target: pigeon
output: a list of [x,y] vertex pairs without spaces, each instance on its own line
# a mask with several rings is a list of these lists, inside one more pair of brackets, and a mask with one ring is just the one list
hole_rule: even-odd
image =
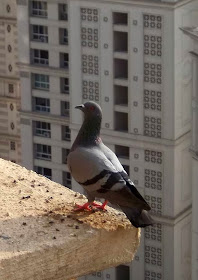
[[[83,205],[77,205],[77,211],[82,210],[90,210],[96,208],[105,210],[108,201],[112,204],[120,207],[134,227],[145,227],[153,224],[154,222],[148,212],[151,208],[138,191],[121,164],[114,152],[109,149],[102,141],[100,134],[102,117],[102,112],[101,107],[96,103],[91,101],[74,107],[84,112],[84,121],[71,148],[67,158],[68,167],[72,176],[85,190],[87,194],[88,202]],[[95,198],[102,198],[106,201],[101,205],[94,202]]]

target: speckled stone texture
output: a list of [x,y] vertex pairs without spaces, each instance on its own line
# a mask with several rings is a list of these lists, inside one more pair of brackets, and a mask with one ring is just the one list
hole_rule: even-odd
[[0,280],[65,280],[88,274],[92,272],[101,270],[131,261],[138,247],[140,239],[140,230],[133,227],[123,214],[109,207],[106,212],[97,211],[95,212],[83,212],[77,213],[73,211],[76,203],[83,204],[86,200],[85,196],[74,192],[46,178],[13,163],[0,159],[0,274]]

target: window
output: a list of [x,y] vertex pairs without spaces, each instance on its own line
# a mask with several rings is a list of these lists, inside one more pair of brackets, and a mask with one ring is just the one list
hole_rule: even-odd
[[13,141],[11,141],[10,144],[10,150],[16,150],[16,143]]
[[128,33],[126,32],[114,31],[114,51],[117,52],[127,52],[128,50]]
[[116,269],[116,280],[124,280],[122,279],[126,280],[130,280],[130,271],[129,266],[123,265],[119,265],[121,266],[117,266]]
[[32,50],[33,54],[33,58],[32,62],[35,64],[44,65],[48,65],[49,63],[49,54],[47,50],[42,50],[34,49]]
[[51,146],[40,144],[35,144],[35,156],[37,159],[48,160],[50,161],[51,159]]
[[34,121],[33,124],[34,131],[34,135],[44,137],[50,138],[51,136],[51,124],[46,122],[36,121]]
[[61,93],[69,94],[69,78],[60,78],[60,85]]
[[70,107],[70,103],[66,101],[61,101],[61,115],[64,116],[69,117],[70,113],[70,109],[69,111]]
[[70,141],[71,139],[71,132],[69,126],[62,126],[62,140]]
[[37,25],[33,25],[31,26],[32,28],[32,39],[33,41],[37,41],[45,43],[49,42],[48,41],[48,28],[47,26]]
[[113,15],[113,24],[123,25],[127,25],[128,23],[128,14],[126,13],[114,12]]
[[114,78],[123,79],[128,79],[128,61],[123,59],[114,59]]
[[62,45],[68,45],[68,30],[65,28],[59,28],[59,43]]
[[115,105],[128,106],[128,87],[117,85],[115,85],[114,88],[114,99]]
[[52,179],[52,170],[51,169],[38,166],[34,166],[34,170],[35,172],[44,176],[48,178],[48,179]]
[[67,4],[59,4],[59,20],[63,20],[67,21],[68,19],[68,8]]
[[33,100],[33,107],[34,111],[45,112],[50,112],[50,100],[45,98],[34,97]]
[[69,153],[70,149],[68,149],[62,148],[62,162],[63,164],[67,164],[67,157]]
[[124,132],[128,131],[128,114],[126,113],[119,112],[115,112],[115,130],[119,131],[123,131]]
[[69,66],[69,54],[67,53],[60,53],[60,68],[67,68],[68,70]]
[[116,157],[123,158],[129,159],[129,147],[125,146],[117,145],[115,145],[115,154],[118,156]]
[[32,74],[33,84],[33,88],[43,90],[49,90],[49,77],[48,75],[40,74]]
[[68,172],[64,172],[63,170],[62,175],[62,177],[63,185],[69,188],[71,188],[71,174]]
[[47,15],[47,2],[43,1],[31,1],[31,14],[32,16],[45,17],[46,19]]
[[14,93],[14,85],[12,84],[8,84],[8,92],[10,93]]

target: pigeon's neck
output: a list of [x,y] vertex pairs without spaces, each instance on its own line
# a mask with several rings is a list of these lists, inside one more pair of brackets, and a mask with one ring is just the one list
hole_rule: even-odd
[[91,119],[85,119],[83,123],[75,141],[73,144],[72,148],[74,149],[78,146],[93,146],[98,145],[101,141],[100,135],[101,123],[101,119],[99,118],[93,118]]

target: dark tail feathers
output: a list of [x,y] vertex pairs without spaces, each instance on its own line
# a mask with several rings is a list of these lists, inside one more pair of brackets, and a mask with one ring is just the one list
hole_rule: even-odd
[[134,208],[124,207],[120,206],[122,210],[126,215],[127,217],[130,221],[134,227],[138,228],[139,227],[145,227],[151,225],[153,225],[155,222],[151,217],[149,213],[145,210],[140,210],[136,208]]

